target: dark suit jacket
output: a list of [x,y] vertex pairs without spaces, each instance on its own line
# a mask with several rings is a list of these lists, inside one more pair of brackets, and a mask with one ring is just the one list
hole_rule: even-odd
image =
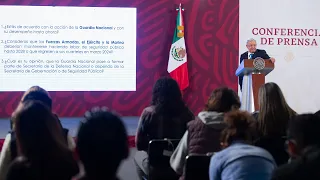
[[[258,58],[256,57],[260,57],[264,59],[270,59],[269,55],[267,54],[265,50],[257,49],[255,53],[253,55],[253,59]],[[240,64],[244,59],[248,59],[248,51],[246,52],[242,54],[241,53],[240,60]],[[240,88],[242,91],[242,84],[243,76],[239,76],[239,82]]]

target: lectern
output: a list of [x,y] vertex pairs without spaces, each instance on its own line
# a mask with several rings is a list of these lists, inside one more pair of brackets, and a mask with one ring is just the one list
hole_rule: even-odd
[[259,106],[258,97],[259,89],[264,83],[265,85],[265,76],[271,72],[274,68],[274,63],[269,59],[264,59],[257,57],[259,58],[253,59],[246,59],[242,61],[242,62],[236,71],[236,76],[244,76],[242,85],[241,100],[242,105],[241,106],[241,110],[245,110],[251,112],[259,110]]

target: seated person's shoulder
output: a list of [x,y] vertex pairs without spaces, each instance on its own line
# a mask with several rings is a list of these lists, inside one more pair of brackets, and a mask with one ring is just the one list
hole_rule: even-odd
[[26,158],[22,157],[17,157],[11,164],[8,171],[7,175],[7,179],[10,180],[20,179],[18,178],[20,177],[28,177],[27,175],[30,169],[30,164]]
[[150,122],[153,118],[153,116],[155,112],[155,108],[153,106],[149,106],[145,108],[142,112],[140,116],[140,118],[139,122],[145,124],[143,123]]
[[308,152],[306,156],[305,154],[304,156],[297,159],[293,160],[288,164],[283,165],[274,171],[273,178],[275,180],[281,179],[282,180],[287,180],[314,179],[320,179],[319,167],[320,163],[320,152],[316,151],[314,152]]
[[155,111],[155,107],[153,106],[149,106],[145,108],[144,107],[143,113],[153,113]]
[[273,149],[278,148],[282,150],[284,145],[286,141],[286,136],[263,136],[259,137],[255,140],[254,145],[260,147],[264,148],[268,147],[272,147]]
[[20,156],[15,159],[14,160],[12,163],[13,164],[22,164],[20,165],[24,164],[27,164],[28,162],[27,158],[23,157],[24,156]]
[[213,161],[218,161],[222,162],[220,161],[226,161],[227,159],[228,151],[227,147],[226,149],[224,149],[218,152],[213,153],[211,159]]
[[266,52],[266,51],[262,49],[258,49],[255,51],[260,52]]
[[11,164],[11,167],[14,168],[18,169],[21,168],[26,168],[30,167],[30,162],[24,157],[20,156],[16,158],[15,158]]
[[186,107],[185,111],[182,112],[180,116],[181,119],[186,123],[190,122],[196,119],[195,118],[195,117],[192,111],[187,107]]
[[258,120],[259,115],[259,111],[256,111],[252,113],[252,117],[256,120]]
[[246,52],[243,53],[239,56],[245,56],[247,54],[247,50]]
[[187,109],[187,113],[191,120],[194,120],[195,118],[195,116],[193,112],[188,108]]
[[279,167],[274,171],[272,176],[272,180],[293,180],[299,177],[295,177],[297,171],[301,165],[302,161],[300,160],[296,160],[290,163],[291,164],[286,164]]

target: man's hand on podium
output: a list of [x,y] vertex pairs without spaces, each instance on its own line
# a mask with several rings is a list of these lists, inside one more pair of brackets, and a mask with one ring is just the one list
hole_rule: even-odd
[[270,60],[273,62],[271,63],[275,63],[275,58],[271,57]]

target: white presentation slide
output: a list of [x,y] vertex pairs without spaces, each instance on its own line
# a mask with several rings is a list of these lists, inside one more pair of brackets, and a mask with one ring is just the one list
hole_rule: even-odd
[[136,91],[136,8],[82,7],[17,6],[0,6],[0,91],[24,91],[30,87],[35,85],[39,85],[49,91]]
[[320,0],[308,0],[307,2],[302,0],[240,0],[239,51],[240,54],[246,51],[246,41],[250,38],[256,39],[259,49],[264,49],[272,57],[276,58],[275,68],[266,78],[266,82],[276,82],[281,88],[290,106],[299,113],[306,112],[314,112],[320,109],[320,82],[319,84],[320,76],[320,20],[319,22],[320,13],[319,9],[320,5]]

